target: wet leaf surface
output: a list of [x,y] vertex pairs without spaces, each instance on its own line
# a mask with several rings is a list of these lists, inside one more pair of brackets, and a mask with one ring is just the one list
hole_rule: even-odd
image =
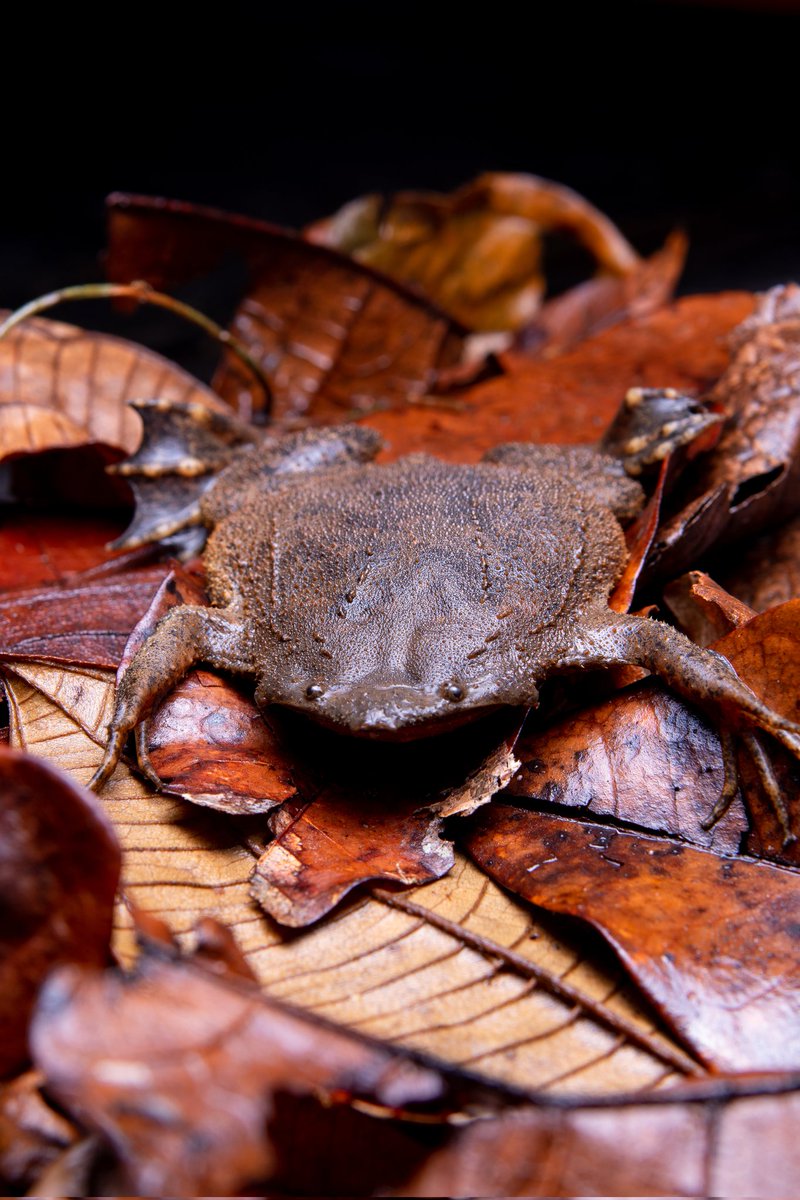
[[133,978],[79,968],[64,968],[48,980],[31,1030],[35,1057],[61,1103],[82,1113],[84,1121],[107,1137],[124,1165],[132,1195],[223,1195],[270,1174],[274,1161],[266,1132],[276,1092],[357,1096],[396,1109],[443,1100],[444,1082],[434,1070],[413,1064],[403,1056],[283,1008],[247,987],[238,988],[188,965],[144,959]]
[[794,1193],[800,1162],[796,1133],[800,1110],[800,1096],[795,1090],[772,1096],[769,1092],[781,1082],[777,1078],[764,1085],[765,1094],[759,1095],[756,1081],[742,1080],[741,1089],[752,1088],[753,1095],[709,1100],[706,1088],[669,1103],[654,1105],[621,1104],[611,1109],[580,1107],[564,1110],[534,1108],[473,1124],[456,1135],[446,1148],[432,1157],[413,1180],[403,1183],[402,1195],[499,1196],[718,1196],[783,1197]]
[[[168,287],[208,272],[230,254],[243,258],[250,272],[246,291],[230,329],[265,370],[273,388],[273,417],[281,421],[311,420],[315,423],[341,421],[375,409],[403,409],[421,399],[434,384],[438,371],[459,361],[463,340],[460,329],[441,312],[391,280],[330,249],[312,245],[296,235],[255,220],[176,202],[118,195],[110,199],[108,271],[111,280],[144,279],[158,287]],[[232,362],[222,367],[214,380],[214,389],[240,411],[263,405],[263,395],[253,395],[253,382]]]
[[401,193],[389,198],[372,195],[352,201],[333,216],[315,222],[305,233],[315,243],[335,248],[415,288],[469,328],[484,331],[516,330],[528,324],[539,310],[546,288],[542,262],[542,236],[557,230],[578,240],[596,261],[598,269],[623,277],[633,274],[639,265],[637,254],[616,227],[584,198],[559,184],[530,175],[487,173],[447,196],[430,193]]
[[38,988],[49,970],[60,962],[104,964],[107,957],[114,895],[119,872],[119,852],[109,825],[96,804],[67,777],[51,767],[0,746],[0,897],[3,914],[0,963],[0,1077],[21,1066],[27,1058],[27,1022]]
[[798,984],[797,945],[800,911],[800,877],[768,864],[715,855],[682,844],[495,804],[468,841],[470,853],[491,876],[527,899],[548,909],[586,920],[603,933],[637,981],[684,1040],[710,1066],[718,1070],[778,1069],[800,1065],[800,988]]

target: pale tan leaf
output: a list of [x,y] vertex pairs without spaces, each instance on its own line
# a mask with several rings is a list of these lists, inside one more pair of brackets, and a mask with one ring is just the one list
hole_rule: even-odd
[[138,444],[141,429],[139,419],[127,405],[130,400],[155,397],[181,401],[198,401],[215,408],[226,408],[212,391],[181,369],[155,353],[117,337],[90,332],[68,324],[38,318],[22,323],[0,342],[0,459],[13,454],[98,443],[132,452]]
[[[264,915],[250,897],[249,878],[258,849],[249,847],[241,825],[229,817],[153,793],[122,764],[101,797],[123,847],[125,892],[139,909],[164,919],[185,945],[199,917],[210,914],[230,927],[258,980],[273,995],[394,1044],[413,1047],[496,1080],[521,1086],[584,1093],[650,1090],[696,1067],[658,1031],[624,986],[621,974],[605,959],[594,959],[538,922],[529,907],[506,894],[461,857],[447,878],[399,896],[377,892],[299,936],[285,934]],[[56,761],[84,781],[98,764],[112,677],[12,663],[7,679],[12,704],[12,743]],[[116,944],[119,955],[128,960],[134,951],[128,914],[121,910]]]

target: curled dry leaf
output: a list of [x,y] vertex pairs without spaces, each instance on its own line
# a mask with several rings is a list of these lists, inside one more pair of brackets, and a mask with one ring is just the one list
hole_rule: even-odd
[[111,829],[92,797],[53,767],[0,746],[0,895],[4,916],[0,962],[0,1077],[23,1064],[27,1055],[27,1028],[31,1008],[45,975],[57,962],[105,963],[108,953],[113,904],[120,864],[119,851]]
[[57,1099],[110,1142],[126,1170],[128,1185],[135,1195],[232,1195],[245,1184],[268,1177],[275,1163],[266,1132],[277,1092],[365,1098],[394,1110],[443,1100],[444,1082],[437,1073],[381,1046],[326,1025],[188,965],[144,959],[133,978],[66,966],[49,978],[31,1030],[34,1055]]
[[306,237],[318,244],[332,247],[417,289],[470,329],[482,331],[517,330],[531,322],[540,307],[547,286],[542,265],[542,235],[554,231],[569,233],[594,257],[599,270],[622,277],[637,270],[639,257],[614,224],[582,197],[566,187],[532,175],[487,173],[449,195],[403,192],[388,199],[374,194],[350,202],[333,216],[313,223],[306,231]]
[[588,921],[606,937],[634,978],[686,1043],[713,1069],[749,1071],[800,1067],[800,972],[797,961],[797,931],[800,926],[800,876],[764,863],[714,855],[679,843],[495,804],[478,822],[468,846],[479,865],[501,884],[544,908]]
[[601,275],[577,285],[565,293],[546,302],[533,322],[519,330],[515,343],[517,348],[531,355],[548,358],[575,348],[579,343],[628,318],[641,318],[657,311],[671,299],[684,265],[688,244],[686,236],[678,232],[671,235],[663,247],[649,258],[638,262],[629,272],[621,275]]
[[[326,914],[354,887],[375,879],[405,886],[420,884],[442,877],[455,863],[451,842],[441,836],[444,817],[472,812],[505,786],[519,765],[512,752],[523,718],[515,713],[502,737],[496,721],[477,731],[405,747],[363,747],[358,768],[353,771],[351,751],[346,754],[348,769],[338,771],[345,781],[326,788],[311,801],[287,804],[270,820],[275,837],[259,859],[253,878],[253,893],[267,912],[282,924],[297,927],[311,923]],[[330,754],[332,744],[323,738]]]
[[140,438],[139,420],[128,406],[130,400],[157,396],[219,407],[220,402],[214,394],[187,373],[155,353],[119,338],[90,332],[70,325],[36,318],[22,323],[0,341],[0,460],[23,454],[97,444],[131,454]]
[[[462,330],[440,311],[387,278],[330,249],[309,244],[300,237],[260,221],[182,203],[116,194],[109,199],[109,247],[107,265],[110,279],[125,282],[135,277],[165,288],[209,272],[231,254],[244,259],[251,273],[246,291],[230,329],[262,367],[273,385],[273,420],[330,422],[385,408],[406,408],[430,391],[439,370],[454,365],[462,357]],[[234,363],[222,366],[214,381],[215,390],[243,413],[263,405],[263,396],[253,396],[253,382]]]
[[57,1160],[69,1146],[74,1143],[78,1135],[73,1124],[49,1105],[40,1091],[45,1080],[39,1072],[28,1071],[0,1087],[0,1184],[18,1191],[31,1185],[46,1167]]
[[[513,899],[458,855],[450,876],[401,896],[369,896],[300,936],[286,936],[261,912],[249,895],[249,879],[256,856],[237,821],[167,796],[154,796],[121,764],[101,796],[124,851],[124,892],[140,911],[162,918],[185,944],[201,915],[212,915],[229,927],[261,985],[280,998],[357,1030],[432,1054],[453,1066],[470,1066],[490,1080],[549,1090],[598,1093],[652,1089],[698,1067],[655,1027],[652,1016],[626,987],[617,966],[533,919],[528,905]],[[59,761],[85,781],[98,766],[113,693],[110,674],[101,677],[20,663],[6,675],[15,744]],[[113,946],[125,962],[135,957],[129,912],[120,906]]]
[[[797,1134],[800,1104],[796,1078],[766,1077],[759,1095],[759,1080],[722,1080],[711,1090],[706,1084],[684,1089],[673,1099],[646,1105],[630,1102],[609,1108],[574,1107],[558,1109],[542,1106],[475,1123],[457,1133],[444,1149],[434,1154],[398,1194],[409,1196],[699,1196],[743,1196],[774,1199],[794,1194],[800,1165]],[[732,1094],[727,1099],[721,1091],[727,1084]]]
[[665,602],[685,633],[697,644],[707,646],[721,637],[751,620],[757,614],[754,610],[726,591],[705,573],[698,571],[693,571],[676,579],[665,588],[663,593]]
[[653,554],[659,571],[672,574],[694,561],[711,547],[728,544],[761,530],[768,521],[778,522],[795,513],[800,500],[800,289],[794,284],[776,288],[760,297],[756,310],[729,336],[731,362],[708,397],[729,417],[719,442],[691,480],[689,493],[679,512],[661,529]]

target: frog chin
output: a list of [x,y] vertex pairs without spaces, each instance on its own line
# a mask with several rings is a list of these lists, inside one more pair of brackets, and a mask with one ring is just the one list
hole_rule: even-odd
[[300,702],[289,702],[288,706],[328,728],[350,736],[375,740],[396,742],[413,741],[444,733],[484,716],[501,706],[495,702],[455,704],[439,697],[398,695],[395,688],[388,695],[356,689],[334,692],[309,699],[303,696]]

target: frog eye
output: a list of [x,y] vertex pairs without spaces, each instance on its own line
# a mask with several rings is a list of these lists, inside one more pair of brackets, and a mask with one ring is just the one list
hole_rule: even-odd
[[313,683],[308,685],[305,691],[306,698],[310,700],[316,700],[324,695],[325,689],[320,683]]
[[441,695],[446,699],[452,702],[460,702],[466,697],[466,688],[461,684],[452,680],[451,682],[444,684],[441,690]]

